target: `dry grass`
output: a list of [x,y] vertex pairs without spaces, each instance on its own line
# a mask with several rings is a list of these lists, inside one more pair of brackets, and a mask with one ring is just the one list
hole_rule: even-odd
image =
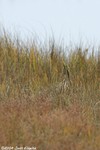
[[100,54],[96,55],[92,52],[93,53],[88,54],[88,49],[76,48],[67,55],[62,47],[57,45],[54,43],[49,43],[49,47],[44,47],[33,42],[29,45],[22,43],[18,39],[12,40],[9,35],[4,32],[4,34],[0,36],[0,146],[33,146],[40,150],[56,150],[60,149],[65,150],[100,150],[100,119],[99,115],[100,111],[98,107],[99,107],[100,95]]

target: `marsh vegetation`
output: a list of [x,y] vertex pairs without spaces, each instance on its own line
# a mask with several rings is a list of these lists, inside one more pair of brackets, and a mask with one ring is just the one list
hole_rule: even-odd
[[34,146],[41,150],[56,150],[60,149],[65,150],[90,150],[100,150],[100,120],[99,116],[100,112],[98,108],[100,99],[100,52],[98,47],[98,53],[95,53],[95,48],[91,48],[91,53],[88,47],[84,48],[81,46],[75,46],[72,50],[69,46],[69,51],[67,52],[63,45],[58,45],[52,40],[47,43],[48,46],[39,44],[34,41],[24,43],[20,39],[16,38],[11,38],[5,31],[4,34],[0,35],[0,146]]

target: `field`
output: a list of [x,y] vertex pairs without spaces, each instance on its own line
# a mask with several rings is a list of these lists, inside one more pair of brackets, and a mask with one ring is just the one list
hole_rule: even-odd
[[72,50],[69,46],[69,48],[64,48],[63,45],[56,44],[54,40],[51,40],[47,43],[43,45],[40,44],[34,40],[32,41],[23,42],[17,37],[11,39],[10,35],[5,32],[0,35],[0,146],[19,146],[19,147],[23,146],[35,147],[39,150],[96,150],[100,150],[100,82],[100,51],[98,47],[98,53],[95,53],[95,48],[91,47],[91,52],[89,52],[89,48],[84,48],[81,46],[75,46]]

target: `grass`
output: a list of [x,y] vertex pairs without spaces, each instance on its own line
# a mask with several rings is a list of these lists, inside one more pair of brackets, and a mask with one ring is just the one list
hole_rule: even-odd
[[97,54],[94,53],[93,48],[91,53],[89,52],[89,48],[83,48],[82,46],[71,49],[70,48],[68,53],[63,47],[63,45],[59,45],[54,42],[55,41],[47,43],[48,46],[40,45],[34,41],[28,43],[24,43],[19,39],[15,37],[14,39],[9,35],[5,32],[0,35],[0,146],[29,146],[29,147],[33,146],[40,150],[56,150],[60,149],[65,150],[100,150],[100,118],[99,116],[100,112],[99,108],[100,94],[100,57],[99,48]]

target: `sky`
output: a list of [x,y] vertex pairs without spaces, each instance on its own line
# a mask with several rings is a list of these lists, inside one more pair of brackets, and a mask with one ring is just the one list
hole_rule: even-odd
[[86,42],[95,42],[96,44],[100,44],[100,0],[0,0],[0,24],[4,26],[7,29],[12,32],[16,32],[23,37],[30,37],[36,35],[42,40],[48,37],[53,35],[56,39],[63,39],[67,42],[71,41],[73,42],[77,42],[81,40],[85,41]]

